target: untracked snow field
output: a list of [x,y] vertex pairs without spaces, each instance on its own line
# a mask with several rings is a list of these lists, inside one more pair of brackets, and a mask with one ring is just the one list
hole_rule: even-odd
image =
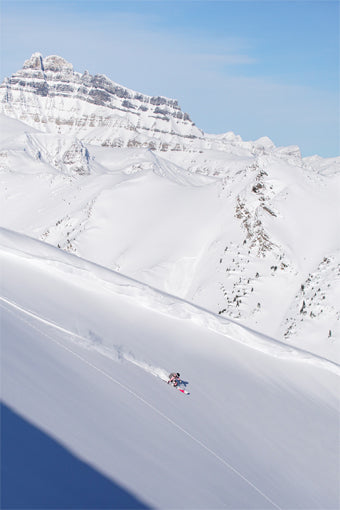
[[[278,342],[180,299],[26,236],[0,229],[0,253],[2,272],[1,297],[1,386],[3,406],[2,417],[2,508],[48,508],[273,509],[336,509],[339,505],[339,365]],[[189,395],[185,395],[165,384],[167,373],[178,370]]]

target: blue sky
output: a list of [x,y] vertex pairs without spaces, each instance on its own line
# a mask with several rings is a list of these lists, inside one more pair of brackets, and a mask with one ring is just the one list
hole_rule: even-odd
[[21,68],[24,61],[35,51],[40,51],[43,55],[58,54],[72,62],[76,71],[105,74],[118,83],[147,94],[160,95],[176,98],[198,127],[211,134],[233,131],[246,140],[253,140],[262,136],[269,136],[276,145],[299,145],[304,156],[318,154],[327,157],[339,155],[339,1],[317,0],[210,1],[190,0],[126,1],[58,0],[1,0],[1,79]]

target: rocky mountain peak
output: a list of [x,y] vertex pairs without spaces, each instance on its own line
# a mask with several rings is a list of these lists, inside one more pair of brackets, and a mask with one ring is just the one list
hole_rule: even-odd
[[36,69],[42,71],[44,70],[43,59],[42,54],[37,52],[38,53],[33,53],[33,54],[30,59],[25,60],[24,65],[21,67],[24,69]]
[[53,55],[46,57],[43,61],[44,69],[45,71],[60,72],[73,72],[73,65],[60,56],[54,55]]
[[42,54],[38,52],[32,54],[32,55],[29,59],[24,62],[23,69],[25,69],[44,70],[43,59]]
[[46,58],[43,58],[42,54],[38,52],[34,52],[29,59],[25,61],[22,70],[39,70],[44,72],[48,71],[57,72],[73,72],[73,65],[60,56],[54,55],[47,56]]
[[86,141],[100,145],[155,148],[163,150],[180,150],[194,140],[201,139],[203,134],[191,120],[188,114],[183,112],[175,99],[171,99],[161,96],[149,96],[119,85],[103,74],[90,75],[88,71],[81,73],[73,71],[73,65],[58,55],[51,55],[44,58],[41,53],[36,52],[24,63],[23,68],[4,80],[0,87],[0,112],[24,122],[43,131],[62,133],[74,132],[80,138],[86,137]]

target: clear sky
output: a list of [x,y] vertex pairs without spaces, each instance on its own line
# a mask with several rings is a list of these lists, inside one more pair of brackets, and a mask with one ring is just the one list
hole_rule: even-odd
[[277,146],[298,144],[304,156],[316,154],[326,157],[339,156],[339,0],[234,0],[148,0],[123,1],[107,0],[39,0],[1,0],[1,80],[21,68],[24,61],[37,51],[45,55],[58,54],[69,60],[76,71],[105,74],[114,81],[137,91],[152,95],[161,95],[178,99],[180,105],[200,128],[209,133],[235,132],[245,140],[254,140],[262,136],[269,136]]

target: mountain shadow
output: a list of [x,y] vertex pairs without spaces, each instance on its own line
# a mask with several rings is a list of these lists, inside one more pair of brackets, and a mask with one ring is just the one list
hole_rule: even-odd
[[152,508],[147,506],[126,490],[85,463],[78,459],[56,441],[27,421],[5,405],[1,403],[1,492],[0,509],[59,509],[141,509]]

